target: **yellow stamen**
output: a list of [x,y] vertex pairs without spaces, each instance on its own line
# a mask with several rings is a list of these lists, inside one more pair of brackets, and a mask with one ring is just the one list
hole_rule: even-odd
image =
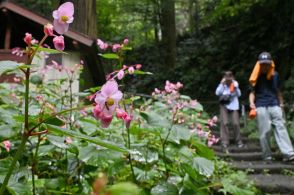
[[109,97],[106,101],[106,105],[109,106],[110,106],[114,105],[115,101],[114,103],[114,99],[110,98]]
[[66,16],[61,16],[61,21],[66,22],[67,22],[69,18]]

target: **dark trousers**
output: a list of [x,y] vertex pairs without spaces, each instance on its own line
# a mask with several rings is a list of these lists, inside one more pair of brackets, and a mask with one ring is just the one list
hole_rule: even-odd
[[236,143],[238,143],[242,142],[241,137],[240,131],[239,112],[238,110],[229,110],[224,106],[226,105],[220,105],[220,115],[221,129],[220,127],[221,133],[221,138],[222,144],[230,145],[229,144],[229,119],[232,127],[234,131],[235,139]]

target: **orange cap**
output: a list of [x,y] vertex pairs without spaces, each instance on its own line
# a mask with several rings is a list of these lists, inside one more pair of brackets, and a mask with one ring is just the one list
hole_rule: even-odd
[[249,117],[250,119],[254,119],[256,116],[256,109],[251,109],[249,113]]

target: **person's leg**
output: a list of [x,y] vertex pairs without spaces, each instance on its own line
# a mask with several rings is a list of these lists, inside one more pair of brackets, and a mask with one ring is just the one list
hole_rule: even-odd
[[233,113],[231,114],[232,118],[231,117],[232,124],[234,131],[236,144],[241,146],[240,144],[244,145],[242,144],[242,140],[240,130],[239,112],[240,111],[236,110],[231,112]]
[[223,105],[220,105],[220,115],[221,127],[220,131],[221,135],[221,140],[223,145],[229,145],[229,139],[228,122],[228,112],[227,108]]
[[269,107],[273,124],[275,127],[274,135],[278,146],[283,155],[288,156],[294,155],[293,147],[286,128],[285,126],[285,122],[282,115],[282,111],[280,107],[279,106]]
[[262,150],[264,160],[265,159],[271,159],[272,157],[269,140],[270,133],[271,127],[270,117],[268,112],[267,108],[263,107],[259,107],[256,109],[257,113],[257,120],[259,132],[260,139],[260,143]]

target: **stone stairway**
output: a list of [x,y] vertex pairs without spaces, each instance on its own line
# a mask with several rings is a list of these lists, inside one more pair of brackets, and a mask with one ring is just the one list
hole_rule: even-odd
[[215,145],[211,147],[214,149],[216,155],[227,161],[232,168],[232,169],[239,170],[247,171],[248,175],[250,179],[254,180],[257,188],[261,190],[265,194],[293,195],[294,195],[294,162],[286,162],[288,163],[282,161],[282,155],[277,151],[273,151],[273,162],[269,164],[265,163],[262,159],[261,150],[258,140],[250,140],[246,139],[244,148],[239,148],[234,145],[229,146],[229,153],[225,153],[220,145]]

